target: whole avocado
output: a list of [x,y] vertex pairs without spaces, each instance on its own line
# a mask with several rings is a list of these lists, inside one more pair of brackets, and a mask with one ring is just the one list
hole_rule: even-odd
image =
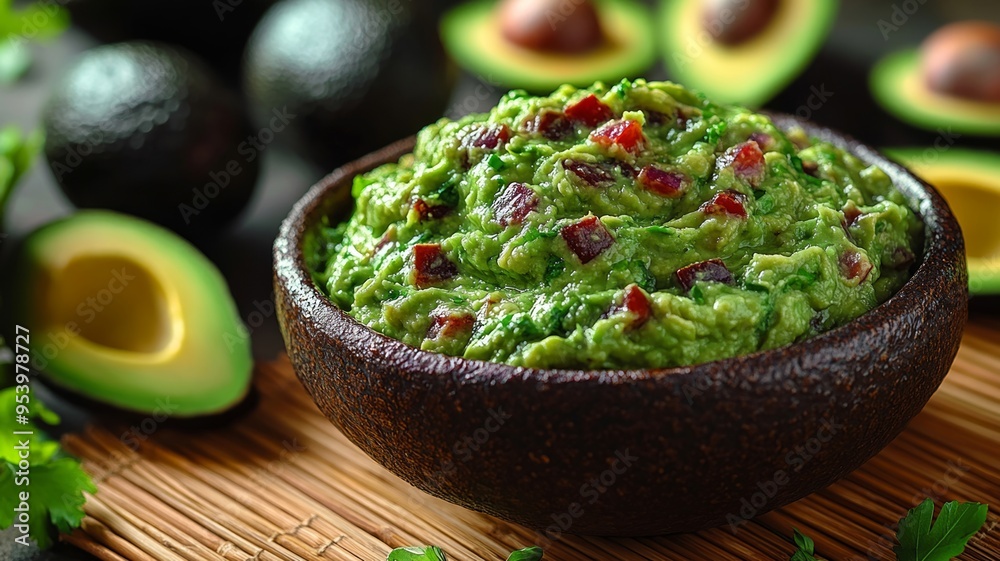
[[228,83],[238,83],[240,63],[246,43],[259,19],[276,0],[144,0],[140,2],[129,0],[59,0],[71,13],[74,25],[82,28],[103,42],[116,42],[136,40],[162,41],[186,48],[200,56]]
[[432,6],[397,0],[285,0],[275,5],[262,19],[249,42],[243,65],[246,88],[264,127],[277,110],[293,116],[289,138],[302,152],[322,165],[335,166],[414,133],[443,114],[449,99],[453,76],[437,37]]
[[43,123],[47,139],[45,149],[48,164],[66,196],[78,207],[111,209],[139,216],[172,228],[185,235],[215,229],[233,219],[250,201],[258,175],[259,161],[257,152],[249,148],[252,131],[248,115],[237,97],[222,86],[195,56],[182,50],[155,43],[133,42],[99,47],[84,54],[56,88],[43,111]]

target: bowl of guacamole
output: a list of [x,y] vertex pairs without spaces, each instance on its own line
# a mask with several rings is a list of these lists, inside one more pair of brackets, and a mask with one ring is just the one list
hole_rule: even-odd
[[296,372],[326,415],[373,458],[417,487],[458,504],[552,532],[642,535],[733,525],[801,497],[847,474],[881,449],[928,400],[953,360],[967,312],[963,242],[951,212],[935,190],[873,150],[832,131],[787,117],[718,104],[675,83],[626,81],[582,89],[565,86],[545,97],[510,91],[491,112],[430,124],[417,135],[334,172],[311,190],[286,219],[275,245],[275,284],[281,327]]

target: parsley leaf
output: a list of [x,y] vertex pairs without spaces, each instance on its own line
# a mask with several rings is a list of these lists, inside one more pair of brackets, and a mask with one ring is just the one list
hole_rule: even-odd
[[[24,397],[28,394],[16,386],[0,391],[0,411],[6,412],[0,419],[0,452],[0,529],[9,528],[22,513],[22,502],[26,503],[29,520],[29,536],[42,548],[50,547],[57,531],[67,533],[78,527],[85,515],[82,507],[86,500],[83,492],[96,493],[97,489],[75,459],[64,455],[57,441],[49,439],[37,425],[37,420],[50,425],[59,422],[58,416],[39,402]],[[28,423],[9,426],[14,420],[13,416],[18,405],[27,406]],[[18,465],[24,443],[30,452],[27,474]],[[30,436],[12,434],[14,430],[32,432]],[[22,493],[27,493],[27,501],[21,501]]]
[[794,536],[794,541],[798,548],[798,549],[791,557],[789,561],[817,561],[815,554],[815,545],[812,539],[793,528]]
[[912,509],[900,520],[897,535],[898,544],[893,549],[899,561],[947,561],[961,554],[970,538],[977,533],[986,520],[988,507],[979,503],[961,503],[954,501],[943,504],[936,521],[934,521],[934,502],[928,498],[919,505]]
[[424,546],[420,547],[406,547],[393,549],[389,554],[386,561],[446,561],[446,557],[443,551],[439,548],[435,546]]

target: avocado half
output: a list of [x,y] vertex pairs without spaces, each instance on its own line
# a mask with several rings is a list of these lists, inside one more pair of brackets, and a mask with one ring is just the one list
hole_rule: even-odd
[[137,218],[105,211],[85,211],[40,228],[25,239],[17,260],[12,302],[15,322],[30,329],[32,341],[32,366],[44,371],[49,382],[87,398],[130,411],[188,417],[219,413],[241,402],[249,389],[252,367],[249,340],[224,280],[213,264],[190,244],[169,231]]
[[870,86],[875,99],[888,111],[901,120],[920,128],[934,130],[941,128],[950,129],[963,134],[982,136],[1000,136],[1000,104],[965,99],[933,92],[922,80],[919,49],[910,49],[888,55],[873,67],[870,78]]
[[442,18],[441,33],[446,50],[460,65],[488,82],[534,91],[550,91],[563,84],[586,86],[598,81],[616,82],[621,79],[639,76],[652,66],[656,56],[654,33],[648,8],[633,0],[611,0],[595,1],[606,40],[604,45],[586,53],[572,54],[531,50],[511,43],[502,36],[494,0],[475,0],[450,10]]
[[947,201],[958,220],[964,234],[969,272],[969,292],[976,295],[1000,294],[1000,222],[996,218],[996,209],[1000,208],[1000,154],[966,149],[951,149],[944,151],[933,148],[898,148],[884,150],[888,155],[905,165],[937,188]]
[[660,7],[657,28],[661,37],[666,67],[675,80],[702,92],[713,101],[755,107],[763,105],[792,81],[810,62],[823,43],[836,17],[837,0],[807,0],[781,1],[769,25],[755,36],[739,44],[728,46],[713,40],[710,34],[703,29],[702,18],[703,0],[663,0]]

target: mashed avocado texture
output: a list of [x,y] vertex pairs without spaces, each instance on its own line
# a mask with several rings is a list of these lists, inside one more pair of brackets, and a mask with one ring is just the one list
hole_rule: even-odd
[[905,282],[921,247],[922,225],[884,172],[831,145],[808,138],[801,130],[779,131],[769,118],[742,108],[715,104],[673,83],[637,81],[580,90],[565,86],[546,98],[511,92],[489,113],[435,123],[420,132],[414,153],[354,179],[355,212],[348,222],[324,224],[306,246],[317,283],[339,307],[370,328],[424,350],[527,367],[566,368],[664,367],[693,364],[790,344],[843,324],[880,304]]

